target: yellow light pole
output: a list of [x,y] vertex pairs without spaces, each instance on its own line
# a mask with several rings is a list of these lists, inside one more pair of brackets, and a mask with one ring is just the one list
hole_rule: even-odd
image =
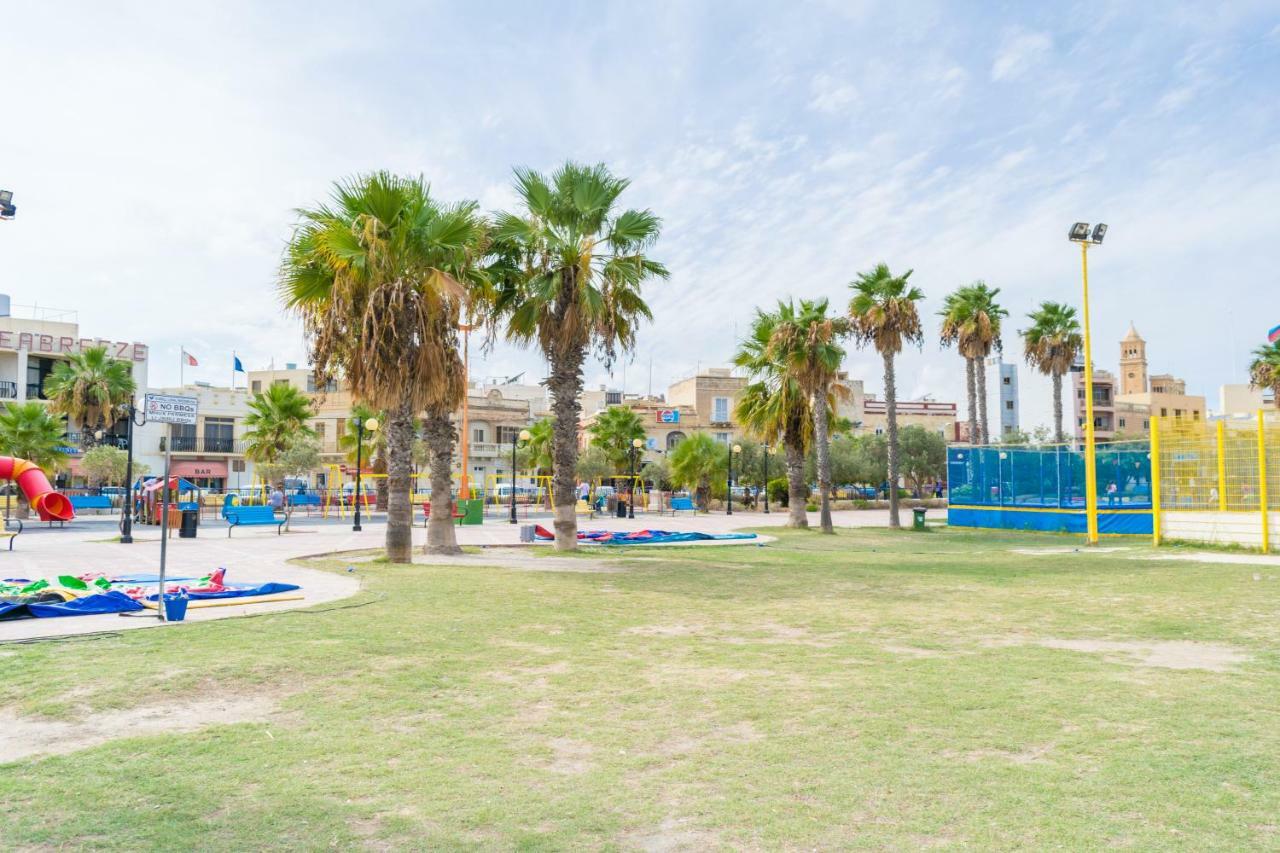
[[1080,243],[1082,254],[1083,305],[1084,380],[1086,408],[1085,421],[1085,471],[1087,543],[1093,545],[1098,543],[1098,511],[1096,469],[1096,445],[1094,419],[1094,401],[1088,280],[1088,246],[1101,244],[1107,229],[1106,224],[1098,224],[1091,233],[1089,223],[1076,222],[1069,231],[1069,240]]

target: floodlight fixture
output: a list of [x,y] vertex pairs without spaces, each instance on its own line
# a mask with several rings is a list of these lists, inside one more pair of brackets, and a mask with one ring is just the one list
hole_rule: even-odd
[[1069,232],[1069,240],[1077,242],[1083,242],[1089,240],[1090,228],[1089,223],[1083,222],[1074,223]]
[[1094,244],[1101,244],[1105,236],[1108,225],[1099,222],[1093,229],[1091,240]]
[[16,213],[16,206],[12,204],[13,192],[9,190],[0,190],[0,219],[12,219]]

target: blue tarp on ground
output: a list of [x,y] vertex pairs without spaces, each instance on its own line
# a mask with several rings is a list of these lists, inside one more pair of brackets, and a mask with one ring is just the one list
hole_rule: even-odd
[[27,603],[0,602],[0,617],[12,619],[27,617],[48,618],[70,616],[128,612],[142,610],[143,606],[120,591],[111,591],[89,595],[63,602]]
[[[273,582],[269,582],[255,587],[242,587],[230,588],[214,592],[200,592],[188,591],[188,597],[193,600],[214,599],[221,599],[270,595],[298,590],[300,586],[292,584]],[[150,601],[156,601],[159,597],[153,594],[146,598]]]

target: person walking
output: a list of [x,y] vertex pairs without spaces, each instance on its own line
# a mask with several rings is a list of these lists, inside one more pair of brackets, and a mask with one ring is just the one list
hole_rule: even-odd
[[280,486],[276,484],[271,492],[268,500],[269,504],[272,508],[273,512],[277,513],[283,510],[285,498],[284,493]]

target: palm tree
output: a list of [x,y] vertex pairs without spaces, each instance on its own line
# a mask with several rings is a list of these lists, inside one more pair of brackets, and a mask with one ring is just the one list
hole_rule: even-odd
[[778,319],[767,346],[767,353],[798,385],[811,402],[815,450],[821,505],[820,521],[822,533],[834,534],[830,510],[831,470],[829,428],[834,413],[830,399],[837,390],[836,379],[846,352],[838,341],[850,332],[848,318],[827,316],[828,299],[822,298],[815,300],[800,300],[798,309],[790,302],[779,305]]
[[254,394],[248,404],[249,412],[245,418],[246,431],[243,436],[246,458],[256,463],[269,465],[276,462],[298,437],[315,437],[315,430],[307,424],[315,415],[310,398],[291,385],[282,383],[268,386],[266,391]]
[[576,549],[575,474],[584,360],[593,346],[610,362],[619,350],[632,349],[638,323],[653,316],[641,295],[641,287],[647,279],[668,277],[666,268],[644,254],[660,234],[660,219],[648,210],[616,210],[616,204],[630,181],[613,176],[603,164],[592,166],[567,163],[548,176],[524,169],[516,170],[516,188],[521,200],[521,213],[499,213],[494,226],[495,239],[504,256],[504,273],[497,294],[497,308],[506,318],[506,335],[513,341],[538,344],[549,364],[548,384],[553,397],[553,461],[556,549]]
[[704,512],[708,510],[711,480],[727,470],[729,445],[715,440],[706,432],[697,432],[682,441],[670,452],[670,478],[681,487],[694,487],[698,505]]
[[767,443],[776,446],[781,443],[785,450],[789,515],[787,527],[803,528],[808,526],[806,508],[810,491],[805,476],[805,461],[813,436],[814,423],[810,399],[796,381],[770,353],[770,343],[779,320],[780,309],[773,313],[757,310],[750,332],[741,344],[733,362],[746,370],[755,379],[745,387],[736,408],[737,418],[744,428]]
[[[7,403],[0,415],[0,454],[28,460],[50,473],[67,464],[68,456],[62,448],[66,442],[65,422],[60,417],[54,416],[41,402],[31,401],[24,403]],[[18,505],[19,517],[26,517],[29,508],[23,498]]]
[[82,443],[89,444],[96,429],[108,429],[121,417],[126,416],[136,394],[136,383],[129,363],[109,356],[105,345],[86,348],[56,363],[44,382],[44,392],[52,412],[63,415],[81,432]]
[[[412,508],[410,499],[416,414],[425,411],[424,434],[429,447],[432,491],[438,498],[452,494],[452,458],[456,434],[449,416],[466,394],[456,329],[464,307],[487,292],[478,262],[486,249],[486,229],[473,201],[447,206],[432,197],[424,180],[378,172],[336,184],[331,205],[302,211],[284,260],[279,284],[286,305],[300,314],[310,338],[317,376],[323,379],[340,372],[357,401],[387,412],[386,433],[388,488],[387,558],[396,563],[412,560]],[[429,522],[427,550],[442,553],[460,553],[448,512],[437,512]]]
[[549,475],[553,467],[552,454],[553,424],[549,417],[544,417],[529,426],[527,430],[530,436],[523,449],[527,462],[527,466],[535,471],[538,476]]
[[[385,512],[388,496],[388,487],[386,475],[386,430],[361,430],[356,421],[363,423],[373,418],[386,423],[386,414],[356,402],[345,422],[345,432],[337,438],[338,449],[344,453],[346,462],[354,466],[358,463],[362,466],[367,464],[373,474],[380,475],[376,480],[376,498],[375,509]],[[414,456],[414,468],[418,465],[420,459],[429,462],[428,453]],[[360,445],[358,454],[356,444]]]
[[942,342],[944,346],[955,343],[966,362],[969,405],[970,441],[977,444],[988,444],[990,440],[987,405],[985,360],[992,350],[1001,348],[1001,322],[1009,313],[994,300],[1001,290],[990,288],[981,280],[957,289],[947,296],[943,306]]
[[602,449],[618,471],[625,466],[632,451],[634,438],[645,438],[645,429],[640,417],[632,410],[623,406],[613,406],[598,414],[591,430],[592,434],[591,445]]
[[1080,326],[1073,307],[1060,303],[1045,301],[1033,312],[1027,315],[1033,324],[1021,333],[1024,341],[1024,353],[1027,363],[1052,379],[1055,442],[1061,444],[1066,440],[1063,428],[1063,411],[1062,392],[1063,378],[1073,365],[1083,345]]
[[923,291],[909,285],[910,270],[901,275],[894,275],[885,263],[880,263],[873,270],[861,274],[850,285],[854,293],[849,307],[854,335],[861,343],[873,345],[883,358],[887,424],[888,474],[890,497],[890,528],[900,528],[898,490],[900,450],[898,436],[894,358],[902,349],[904,342],[922,344],[923,331],[916,303],[923,299]]
[[1252,386],[1259,389],[1270,389],[1273,394],[1275,407],[1280,410],[1280,340],[1267,345],[1261,346],[1255,349],[1252,354],[1253,360],[1250,365],[1250,378]]

